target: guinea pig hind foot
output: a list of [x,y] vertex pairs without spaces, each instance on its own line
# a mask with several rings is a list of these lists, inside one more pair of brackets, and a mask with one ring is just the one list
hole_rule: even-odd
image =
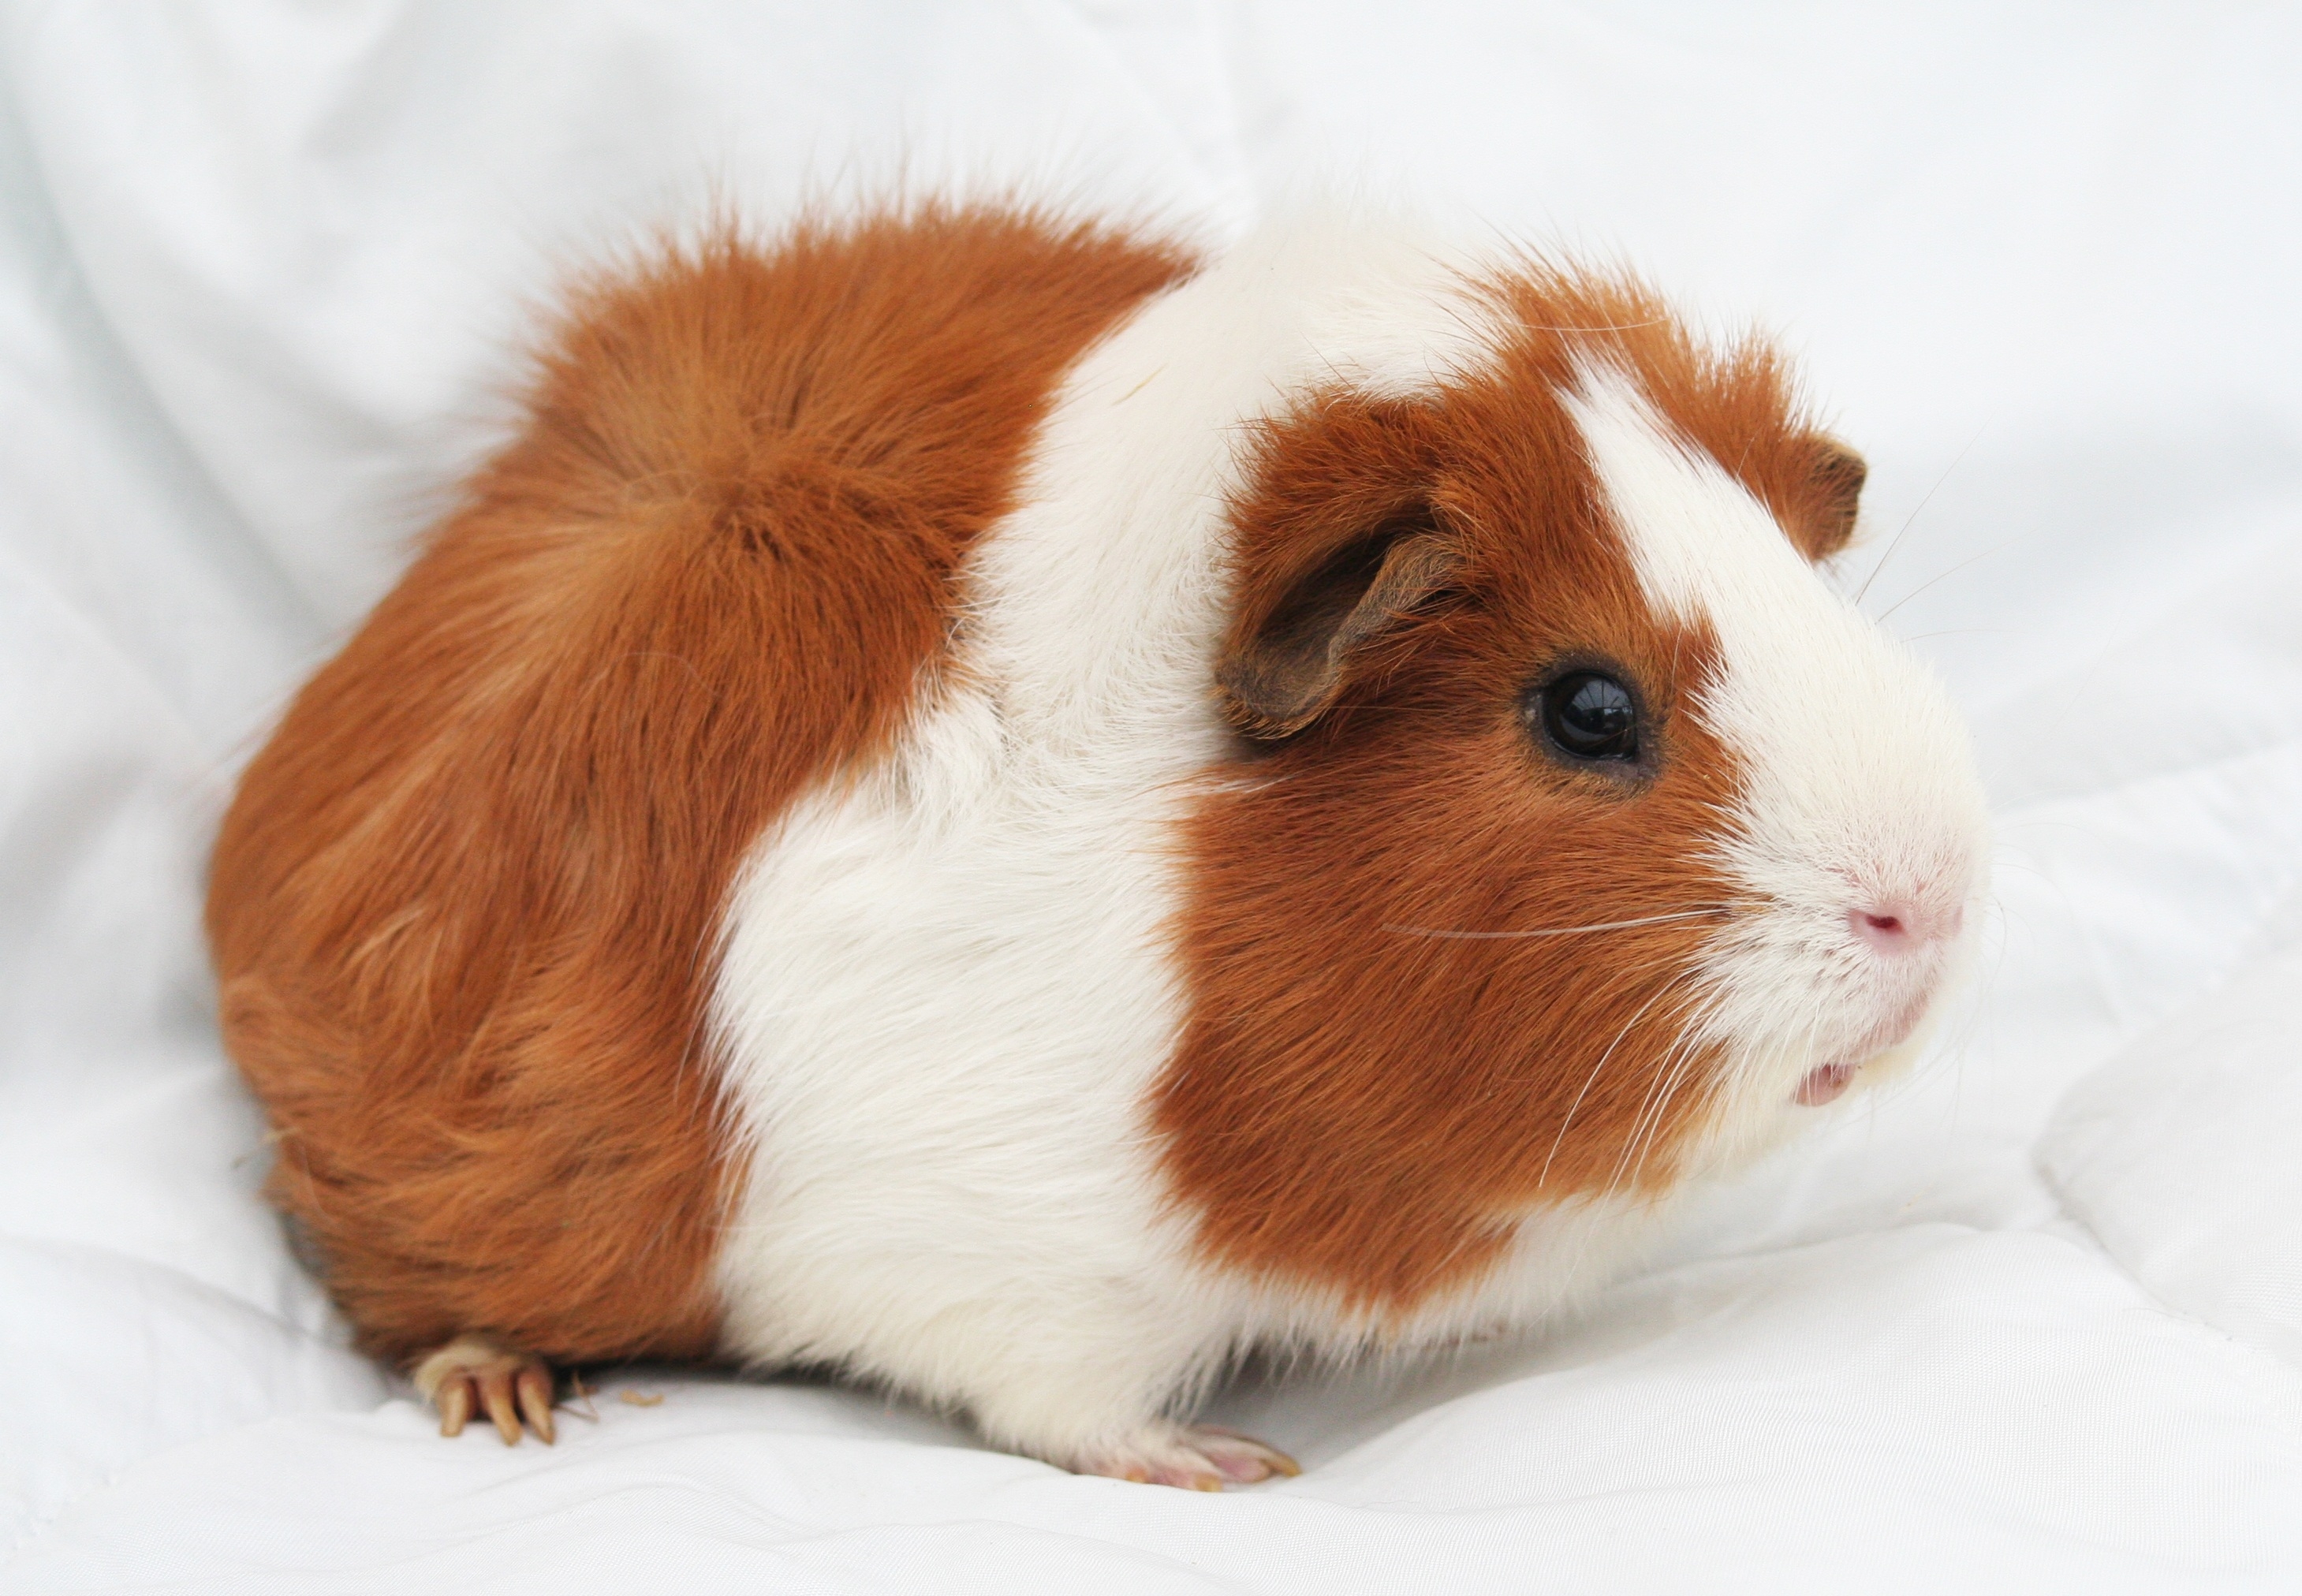
[[1213,1491],[1230,1484],[1252,1483],[1275,1476],[1297,1476],[1300,1466],[1284,1453],[1235,1432],[1211,1425],[1163,1424],[1105,1451],[1082,1458],[1073,1465],[1074,1472],[1130,1481]]
[[475,1414],[485,1413],[507,1446],[517,1444],[523,1435],[523,1421],[548,1446],[556,1441],[552,1414],[556,1380],[550,1365],[540,1357],[508,1349],[483,1335],[466,1333],[420,1357],[410,1371],[417,1388],[440,1413],[441,1436],[457,1437]]

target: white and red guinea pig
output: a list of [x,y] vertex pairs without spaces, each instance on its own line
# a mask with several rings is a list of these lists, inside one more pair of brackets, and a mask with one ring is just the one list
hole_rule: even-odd
[[1621,1262],[1690,1180],[1740,1163],[1903,1061],[1965,953],[1986,865],[1985,817],[1964,733],[1937,687],[1811,568],[1849,538],[1863,466],[1808,421],[1768,348],[1702,349],[1636,283],[1436,244],[1394,220],[1342,215],[1266,229],[1223,257],[1018,208],[926,208],[796,229],[770,248],[727,237],[584,289],[542,360],[523,433],[476,476],[394,592],[301,694],[247,774],[217,847],[209,911],[229,1044],[277,1128],[273,1196],[305,1231],[368,1348],[410,1363],[451,1433],[476,1413],[550,1437],[553,1366],[643,1357],[825,1366],[968,1414],[994,1442],[1079,1470],[1208,1488],[1292,1468],[1267,1447],[1187,1422],[1209,1377],[1257,1345],[1337,1356],[1538,1321]]

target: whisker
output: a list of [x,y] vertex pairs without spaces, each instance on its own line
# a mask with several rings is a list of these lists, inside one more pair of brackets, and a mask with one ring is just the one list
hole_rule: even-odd
[[1663,1118],[1683,1079],[1696,1066],[1699,1052],[1695,1034],[1683,1028],[1669,1049],[1642,1101],[1640,1111],[1605,1189],[1608,1195],[1635,1183],[1662,1126]]
[[1921,499],[1890,542],[1856,593],[1853,601],[1858,608],[1872,584],[1892,558],[1900,542],[1921,513],[1981,437],[1989,424],[1986,422],[1974,434]]
[[1910,592],[1874,618],[1874,624],[1881,626],[1901,608],[1937,584],[1982,560],[2003,551],[2000,548],[1984,550],[1940,573]]
[[1699,970],[1688,970],[1667,981],[1642,1004],[1602,1053],[1572,1103],[1547,1155],[1536,1182],[1538,1189],[1547,1184],[1550,1169],[1582,1103],[1617,1046],[1652,1007],[1675,987],[1699,975]]
[[1480,940],[1551,937],[1616,929],[1693,919],[1721,917],[1729,912],[1728,905],[1710,905],[1682,911],[1575,927],[1519,930],[1474,931],[1385,925],[1382,929],[1397,934],[1447,939]]

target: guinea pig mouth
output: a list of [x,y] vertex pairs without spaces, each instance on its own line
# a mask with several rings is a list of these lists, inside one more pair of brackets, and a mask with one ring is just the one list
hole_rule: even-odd
[[1844,1092],[1857,1073],[1859,1066],[1847,1063],[1831,1063],[1811,1070],[1802,1079],[1794,1096],[1800,1105],[1820,1106],[1834,1101]]

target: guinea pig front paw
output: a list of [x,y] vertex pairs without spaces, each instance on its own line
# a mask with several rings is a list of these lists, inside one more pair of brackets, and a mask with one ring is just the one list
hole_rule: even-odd
[[535,1356],[511,1351],[480,1335],[466,1333],[417,1360],[411,1372],[414,1382],[440,1414],[442,1437],[458,1437],[475,1412],[485,1412],[507,1446],[517,1444],[523,1435],[522,1420],[548,1446],[556,1441],[552,1414],[555,1378],[550,1365]]
[[1076,1473],[1209,1491],[1222,1491],[1226,1483],[1253,1483],[1276,1475],[1293,1476],[1301,1474],[1300,1466],[1283,1452],[1231,1431],[1211,1425],[1164,1424],[1143,1432],[1107,1451],[1091,1455],[1074,1465]]

